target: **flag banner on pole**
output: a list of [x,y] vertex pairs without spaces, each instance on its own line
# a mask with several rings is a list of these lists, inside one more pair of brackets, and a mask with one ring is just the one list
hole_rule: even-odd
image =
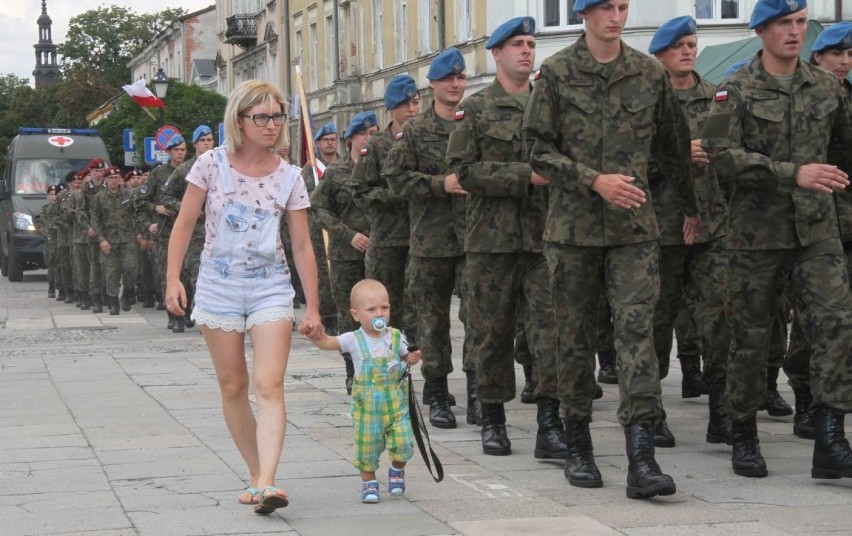
[[121,86],[131,97],[133,101],[143,107],[164,107],[164,102],[150,91],[146,86],[144,79],[140,79],[130,85]]

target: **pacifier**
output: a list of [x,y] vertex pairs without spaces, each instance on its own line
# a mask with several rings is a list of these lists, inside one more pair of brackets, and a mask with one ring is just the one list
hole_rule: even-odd
[[371,325],[373,329],[377,331],[381,331],[387,328],[387,320],[383,317],[375,317],[371,319]]

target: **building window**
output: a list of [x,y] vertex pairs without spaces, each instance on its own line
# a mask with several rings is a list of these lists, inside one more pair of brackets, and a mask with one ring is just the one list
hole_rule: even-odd
[[397,51],[396,57],[398,64],[407,60],[408,46],[408,21],[407,0],[398,0],[395,4],[397,11],[396,37]]
[[419,54],[424,55],[432,52],[431,39],[432,17],[432,0],[419,0]]
[[318,50],[318,44],[317,25],[315,21],[310,23],[309,28],[309,45],[311,48],[311,60],[315,68],[311,71],[309,86],[312,91],[318,89],[318,81],[320,64]]
[[704,21],[739,21],[741,18],[740,0],[695,0],[695,18]]
[[458,37],[457,42],[463,43],[473,38],[472,26],[473,27],[472,15],[473,11],[471,0],[460,0],[457,5],[459,10],[457,22],[458,24]]
[[303,41],[302,32],[300,28],[295,31],[295,49],[294,51],[296,56],[297,57],[293,58],[295,65],[302,66],[303,48]]
[[326,1],[325,15],[324,20],[325,54],[326,58],[325,65],[325,78],[326,85],[331,85],[334,81],[334,71],[335,45],[334,32],[333,15],[330,9],[330,2]]
[[383,37],[384,33],[383,20],[383,0],[373,0],[372,6],[373,24],[373,33],[375,48],[374,53],[375,67],[380,70],[383,66]]
[[551,31],[575,28],[581,26],[583,22],[579,14],[573,11],[573,7],[575,0],[544,0],[543,7],[543,12],[541,17],[544,31]]

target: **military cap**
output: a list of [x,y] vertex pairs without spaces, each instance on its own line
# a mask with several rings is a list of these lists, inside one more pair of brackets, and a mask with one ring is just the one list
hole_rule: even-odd
[[347,139],[353,135],[364,131],[374,126],[378,125],[378,119],[376,114],[371,111],[365,111],[357,114],[351,119],[344,134],[344,138]]
[[208,135],[212,135],[212,130],[209,126],[202,124],[197,127],[194,131],[192,135],[192,143],[195,144],[198,140],[200,138]]
[[837,49],[844,50],[852,48],[852,22],[841,22],[826,29],[817,37],[812,48],[811,52],[821,52],[827,49]]
[[107,168],[106,169],[104,173],[104,177],[117,176],[120,178],[122,177],[120,168],[116,166],[112,165]]
[[749,24],[749,29],[754,29],[764,25],[778,18],[797,12],[806,8],[807,4],[806,0],[758,0],[753,10]]
[[575,0],[573,7],[573,11],[576,13],[581,13],[587,9],[599,5],[608,1],[609,0]]
[[534,35],[536,31],[536,23],[534,17],[525,16],[510,19],[497,27],[487,41],[485,47],[488,50],[500,46],[511,37],[529,35]]
[[427,79],[432,80],[439,80],[447,76],[462,73],[466,67],[464,59],[461,53],[458,49],[453,47],[445,50],[438,54],[434,59],[431,64],[427,74]]
[[135,168],[125,174],[124,178],[125,182],[136,176],[140,176],[144,175],[144,172],[139,168]]
[[100,158],[95,158],[90,161],[86,167],[86,169],[90,170],[95,169],[106,169],[106,164],[104,160]]
[[185,140],[181,134],[177,133],[166,142],[164,149],[169,150],[174,148],[181,144],[185,143]]
[[688,35],[693,35],[697,33],[697,23],[693,17],[688,15],[674,18],[666,22],[658,28],[653,37],[649,47],[649,54],[655,54],[665,50],[673,45],[681,38]]
[[384,100],[385,108],[389,110],[394,108],[412,99],[417,96],[418,92],[417,86],[415,80],[409,75],[402,74],[393,77],[387,86],[384,95]]
[[333,122],[329,122],[321,127],[314,136],[314,141],[318,141],[322,137],[332,134],[337,134],[336,126]]
[[50,192],[58,193],[58,185],[48,185],[46,189],[46,193],[52,193]]
[[88,176],[91,170],[88,166],[78,173],[78,176],[80,180],[85,180],[87,176]]
[[57,194],[67,189],[68,189],[68,185],[65,183],[60,183],[55,186],[55,190]]
[[728,67],[723,74],[723,78],[726,78],[736,72],[748,65],[752,61],[751,58],[748,58],[735,62]]

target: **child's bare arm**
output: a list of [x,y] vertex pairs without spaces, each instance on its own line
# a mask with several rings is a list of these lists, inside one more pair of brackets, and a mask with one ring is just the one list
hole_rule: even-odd
[[334,336],[330,336],[324,332],[320,337],[313,339],[314,338],[309,339],[314,345],[323,350],[333,350],[340,351],[341,347],[338,340],[338,337]]

